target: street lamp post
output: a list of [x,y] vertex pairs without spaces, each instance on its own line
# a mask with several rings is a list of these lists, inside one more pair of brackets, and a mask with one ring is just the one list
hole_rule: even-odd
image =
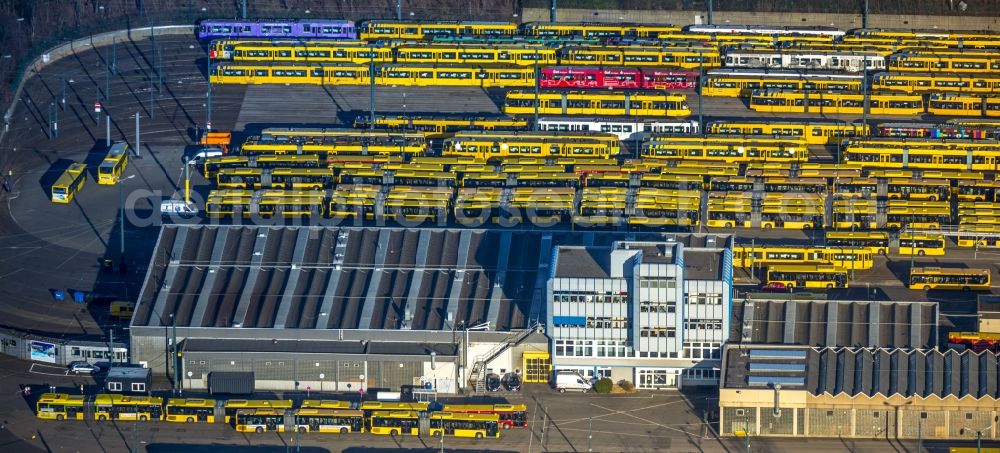
[[134,174],[127,177],[119,179],[117,183],[119,187],[120,203],[120,263],[124,263],[125,253],[125,202],[123,186],[124,182],[135,177]]

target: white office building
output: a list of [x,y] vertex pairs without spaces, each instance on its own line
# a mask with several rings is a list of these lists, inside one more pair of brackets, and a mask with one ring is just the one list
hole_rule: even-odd
[[560,246],[554,250],[547,290],[547,332],[552,341],[552,362],[555,370],[574,369],[586,376],[609,377],[614,381],[629,380],[642,390],[718,384],[721,348],[727,337],[731,305],[732,269],[731,235],[679,235],[671,240],[662,242],[617,241],[610,247]]

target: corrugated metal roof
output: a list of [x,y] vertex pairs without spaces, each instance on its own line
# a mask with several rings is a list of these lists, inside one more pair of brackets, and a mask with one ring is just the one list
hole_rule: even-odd
[[[931,348],[937,345],[936,333],[938,329],[938,303],[932,302],[863,301],[772,300],[753,300],[734,306],[731,326],[730,341],[758,344],[782,344],[818,347],[840,347]],[[743,338],[749,332],[749,338]]]
[[[802,351],[806,353],[803,372],[798,372],[798,359],[783,359],[780,366],[769,366],[765,363],[778,361],[765,354],[758,354],[756,358],[747,353],[751,345],[730,345],[725,348],[723,388],[744,388],[768,382],[767,376],[781,377],[772,383],[798,382],[790,378],[804,377],[804,390],[813,394],[883,396],[958,397],[989,398],[1000,399],[1000,390],[997,379],[1000,374],[1000,361],[995,353],[987,351],[978,352],[949,350],[886,348],[812,348],[778,347],[786,351]],[[767,345],[752,345],[753,351],[766,350]]]

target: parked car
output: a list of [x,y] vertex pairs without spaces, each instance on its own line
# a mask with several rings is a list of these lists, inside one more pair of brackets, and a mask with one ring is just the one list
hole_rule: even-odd
[[96,366],[85,361],[74,361],[68,364],[69,372],[76,374],[94,374],[98,372],[99,368]]

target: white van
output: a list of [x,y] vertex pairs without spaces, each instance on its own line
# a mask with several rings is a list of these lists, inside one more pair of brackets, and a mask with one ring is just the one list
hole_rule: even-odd
[[196,216],[199,212],[193,203],[187,203],[182,200],[175,200],[171,199],[161,201],[160,207],[161,215],[165,217],[173,215],[185,218]]
[[221,148],[203,148],[185,157],[184,161],[188,164],[198,166],[202,164],[204,160],[210,157],[215,157],[222,156],[223,152]]
[[576,390],[584,392],[590,391],[592,388],[592,384],[591,380],[574,371],[565,370],[567,371],[556,371],[554,386],[560,393],[564,393],[567,390]]

